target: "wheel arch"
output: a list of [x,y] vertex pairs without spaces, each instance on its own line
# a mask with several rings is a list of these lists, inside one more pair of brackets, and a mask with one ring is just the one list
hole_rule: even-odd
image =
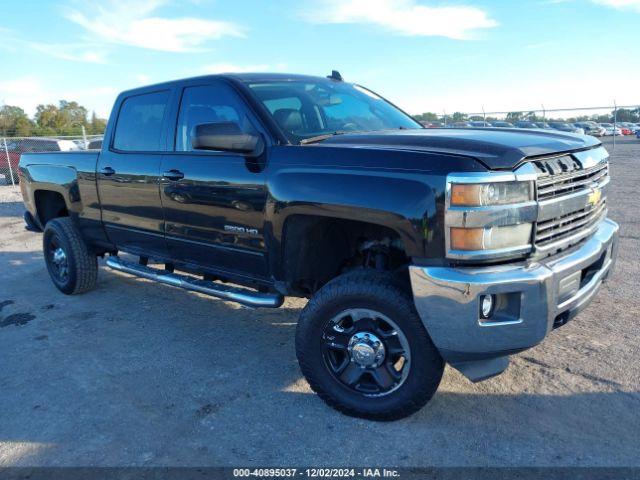
[[[25,163],[21,168],[25,180],[21,184],[26,209],[37,219],[43,229],[48,220],[62,216],[73,216],[80,213],[82,209],[82,205],[77,177],[77,172],[75,168],[57,165],[35,164],[28,164],[26,160],[33,158],[26,155]],[[50,207],[49,202],[53,202]]]
[[359,261],[364,261],[368,251],[374,248],[388,250],[392,256],[385,266],[392,269],[408,263],[407,248],[401,233],[385,224],[335,216],[297,213],[288,216],[284,223],[278,256],[281,258],[279,276],[285,283],[289,292],[296,294],[311,294],[349,268],[356,268]]
[[59,191],[47,190],[41,189],[34,191],[34,201],[36,212],[36,217],[41,226],[44,227],[48,221],[56,218],[69,216],[69,209],[64,197]]

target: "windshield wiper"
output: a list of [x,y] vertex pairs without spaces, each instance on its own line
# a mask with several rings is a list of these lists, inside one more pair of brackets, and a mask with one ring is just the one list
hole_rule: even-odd
[[325,140],[334,136],[341,135],[348,133],[356,133],[358,132],[336,131],[335,132],[316,136],[307,138],[300,140],[300,144],[303,145],[315,143]]
[[[367,130],[351,130],[347,131],[339,130],[334,132],[307,138],[300,140],[300,144],[303,145],[317,143],[325,140],[334,136],[349,134],[355,134],[370,133],[373,131]],[[406,127],[400,126],[396,129],[403,130],[407,129]],[[394,129],[387,129],[390,130],[396,130]],[[379,131],[384,131],[383,129]]]

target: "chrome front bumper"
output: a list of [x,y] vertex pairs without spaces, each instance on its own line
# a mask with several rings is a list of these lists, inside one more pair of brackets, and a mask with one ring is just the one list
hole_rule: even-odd
[[[410,274],[415,304],[422,321],[443,358],[472,380],[477,381],[499,374],[508,366],[508,355],[527,349],[541,342],[554,327],[563,324],[587,306],[612,269],[617,255],[618,224],[606,218],[600,224],[593,236],[576,249],[547,261],[526,264],[465,268],[411,266]],[[480,320],[480,295],[496,294],[496,307],[491,319]]]

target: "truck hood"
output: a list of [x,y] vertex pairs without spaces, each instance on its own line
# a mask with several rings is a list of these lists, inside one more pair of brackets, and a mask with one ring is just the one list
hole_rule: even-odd
[[320,146],[338,146],[360,148],[421,151],[469,156],[475,158],[490,169],[513,169],[526,158],[588,149],[600,145],[599,141],[593,137],[551,130],[533,129],[529,130],[521,129],[465,128],[461,129],[435,129],[393,130],[337,135],[315,145]]

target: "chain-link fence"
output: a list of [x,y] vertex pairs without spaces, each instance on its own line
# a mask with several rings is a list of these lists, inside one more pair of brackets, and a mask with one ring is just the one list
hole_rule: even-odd
[[451,128],[484,127],[537,129],[546,129],[591,135],[599,137],[610,137],[615,148],[616,138],[640,134],[640,104],[619,106],[614,104],[606,106],[583,107],[552,109],[546,109],[543,104],[538,108],[533,108],[516,111],[444,112],[440,114],[432,113],[427,113],[415,116],[424,126],[433,128],[444,127]]
[[40,152],[74,151],[79,150],[101,149],[102,135],[79,135],[81,136],[13,137],[0,137],[0,177],[4,177],[5,184],[16,186],[19,182],[18,169],[20,158],[23,153]]

